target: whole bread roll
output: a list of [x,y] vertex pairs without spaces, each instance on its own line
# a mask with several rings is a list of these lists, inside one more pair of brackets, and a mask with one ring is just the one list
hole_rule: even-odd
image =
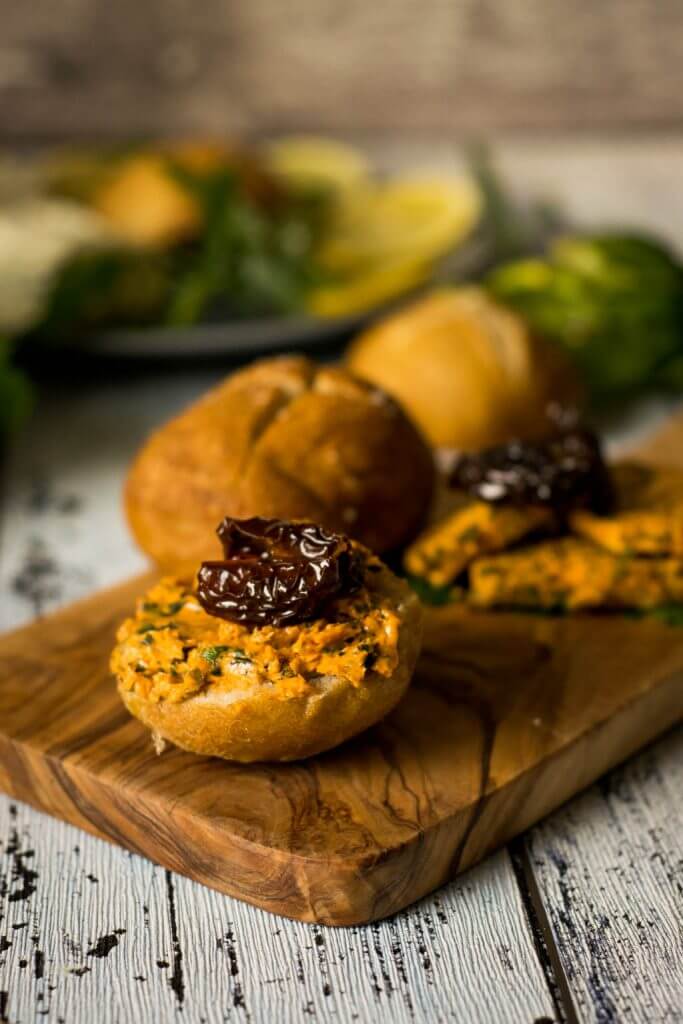
[[214,532],[224,515],[243,518],[255,515],[288,519],[308,519],[356,538],[376,552],[391,550],[412,539],[420,527],[433,494],[434,470],[431,450],[398,405],[376,386],[361,381],[342,368],[320,367],[302,356],[262,360],[232,375],[150,437],[133,462],[125,487],[125,505],[130,527],[141,548],[166,572],[181,574],[195,571],[200,560],[220,557],[220,545]]
[[493,301],[483,289],[475,287],[448,288],[435,291],[373,325],[355,340],[348,351],[347,364],[352,371],[389,391],[404,407],[434,446],[473,450],[506,441],[514,436],[531,437],[548,432],[547,406],[553,401],[574,403],[578,397],[576,378],[564,354],[555,346],[532,336],[523,320],[513,312]]

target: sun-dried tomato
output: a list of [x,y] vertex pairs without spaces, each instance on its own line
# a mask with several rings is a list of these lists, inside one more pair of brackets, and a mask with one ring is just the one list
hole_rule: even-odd
[[347,537],[327,531],[313,523],[295,523],[257,517],[241,520],[226,517],[217,529],[224,551],[224,560],[202,562],[198,575],[197,597],[208,614],[254,626],[268,624],[280,626],[317,617],[329,603],[358,589],[362,583],[361,559]]
[[463,490],[486,502],[499,504],[549,506],[562,513],[576,507],[587,507],[598,513],[608,513],[613,501],[613,490],[597,436],[586,429],[571,429],[554,435],[546,440],[535,442],[514,441],[461,457],[453,468],[450,479],[452,486]]

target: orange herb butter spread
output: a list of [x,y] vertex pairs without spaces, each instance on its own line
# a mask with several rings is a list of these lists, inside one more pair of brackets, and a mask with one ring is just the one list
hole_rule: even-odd
[[[173,578],[164,578],[139,600],[135,614],[120,626],[110,665],[124,692],[133,690],[146,700],[178,702],[210,688],[212,693],[232,690],[246,683],[271,687],[273,698],[286,700],[306,692],[312,680],[325,676],[342,676],[355,686],[360,686],[369,670],[390,677],[398,664],[399,596],[387,596],[386,577],[390,575],[376,558],[368,557],[364,569],[364,585],[350,596],[335,600],[326,611],[326,617],[278,627],[271,625],[251,627],[212,616],[202,609],[190,584]],[[373,585],[380,575],[385,579],[383,593]]]
[[404,560],[405,568],[411,575],[425,579],[432,585],[437,587],[449,584],[477,557],[505,549],[519,539],[539,528],[551,526],[554,520],[552,510],[535,507],[498,506],[464,496],[454,512],[445,520],[426,532],[407,550]]
[[626,462],[614,466],[611,472],[616,494],[616,510],[613,515],[597,516],[586,510],[579,510],[573,513],[570,521],[572,531],[585,537],[614,553],[653,556],[666,555],[683,556],[683,472],[673,467],[652,466]]
[[639,558],[625,555],[617,556],[581,539],[567,537],[559,540],[549,541],[513,552],[480,559],[470,569],[470,602],[481,607],[500,606],[571,610],[590,607],[650,609],[669,603],[683,603],[683,560],[667,558]]

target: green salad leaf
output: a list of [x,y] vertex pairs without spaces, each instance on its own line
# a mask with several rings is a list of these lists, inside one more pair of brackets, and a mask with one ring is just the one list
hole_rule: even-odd
[[174,278],[176,282],[173,298],[167,310],[166,321],[171,324],[192,323],[217,304],[229,315],[272,314],[291,312],[302,306],[305,295],[321,278],[313,255],[326,213],[325,193],[285,193],[275,196],[270,203],[258,204],[251,200],[238,176],[227,168],[201,175],[174,166],[173,174],[198,201],[205,229],[198,242],[178,249],[175,256]]
[[66,261],[56,274],[49,290],[40,320],[28,334],[28,338],[67,343],[75,333],[86,333],[101,327],[115,327],[126,323],[141,326],[155,322],[162,314],[172,290],[169,257],[162,251],[91,247],[83,249]]

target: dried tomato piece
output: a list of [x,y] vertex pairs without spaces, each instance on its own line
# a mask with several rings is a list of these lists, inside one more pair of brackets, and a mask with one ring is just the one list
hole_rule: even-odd
[[500,504],[547,506],[561,513],[575,507],[588,507],[599,514],[608,512],[613,502],[613,490],[597,435],[585,429],[573,429],[561,432],[543,441],[533,442],[515,441],[460,458],[453,469],[450,478],[451,485],[467,492],[486,502]]
[[198,575],[197,597],[202,607],[211,615],[254,626],[268,624],[279,626],[314,618],[332,601],[357,590],[362,584],[361,560],[348,538],[328,531],[313,523],[295,523],[257,517],[241,520],[226,517],[216,530],[224,548],[224,560],[202,562]]

